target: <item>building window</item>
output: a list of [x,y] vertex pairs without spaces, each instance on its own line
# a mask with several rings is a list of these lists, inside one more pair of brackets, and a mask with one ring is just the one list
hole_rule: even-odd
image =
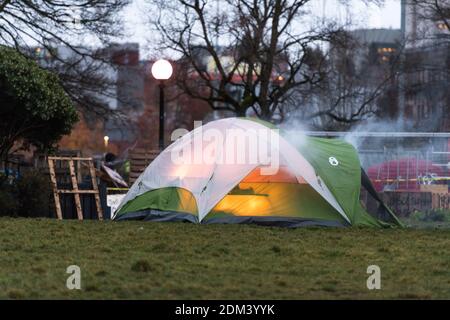
[[444,31],[447,30],[449,30],[448,25],[446,23],[440,22],[437,24],[437,28]]
[[379,54],[392,53],[396,51],[396,49],[395,48],[387,47],[381,47],[383,48],[378,48],[378,50],[377,50]]

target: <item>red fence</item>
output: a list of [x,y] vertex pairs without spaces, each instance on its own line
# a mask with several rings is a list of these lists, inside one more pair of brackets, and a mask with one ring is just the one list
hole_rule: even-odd
[[432,179],[434,183],[438,183],[447,184],[447,179],[443,176],[446,176],[444,170],[440,167],[435,165],[430,161],[413,158],[402,158],[404,159],[393,160],[369,167],[367,170],[368,175],[378,192],[385,190],[408,191],[420,191],[420,186],[429,183]]

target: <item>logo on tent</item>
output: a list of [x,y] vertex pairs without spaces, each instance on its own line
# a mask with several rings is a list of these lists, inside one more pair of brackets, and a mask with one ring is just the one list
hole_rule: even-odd
[[339,161],[334,157],[329,157],[329,163],[333,166],[337,166],[339,165]]

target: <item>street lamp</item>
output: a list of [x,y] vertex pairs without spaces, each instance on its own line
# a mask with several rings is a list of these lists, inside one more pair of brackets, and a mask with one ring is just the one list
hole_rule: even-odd
[[164,145],[164,95],[165,81],[169,79],[173,73],[173,69],[171,64],[167,60],[162,59],[158,60],[152,65],[151,72],[154,78],[159,81],[160,95],[160,99],[159,122],[159,149],[163,151]]
[[104,145],[106,150],[107,150],[109,141],[109,136],[105,135],[104,138]]

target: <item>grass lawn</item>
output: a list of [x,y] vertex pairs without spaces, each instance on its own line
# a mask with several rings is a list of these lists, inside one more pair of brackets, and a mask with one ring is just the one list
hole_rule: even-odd
[[[360,299],[401,298],[450,298],[450,231],[426,229],[385,230],[348,228],[344,229],[307,228],[287,229],[240,225],[198,225],[179,223],[64,221],[44,219],[22,219],[0,218],[0,298],[157,299],[270,299],[353,298]],[[67,290],[66,285],[66,268],[73,264],[80,266],[82,274],[82,290]],[[381,267],[381,290],[367,290],[367,267],[374,264]]]

